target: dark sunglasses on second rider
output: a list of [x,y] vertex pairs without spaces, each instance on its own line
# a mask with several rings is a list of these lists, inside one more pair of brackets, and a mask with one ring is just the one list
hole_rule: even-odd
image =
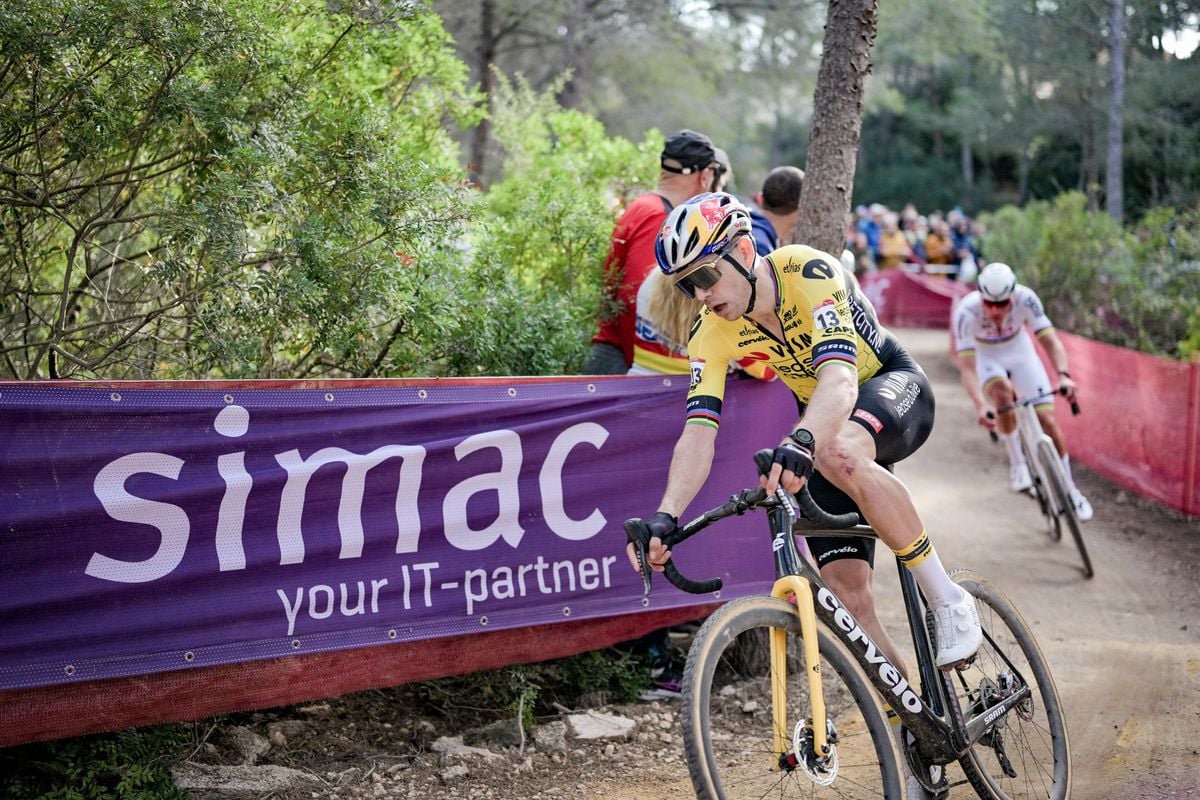
[[993,308],[999,308],[1006,307],[1011,303],[1011,298],[1000,301],[995,301],[983,299],[983,304],[988,307]]

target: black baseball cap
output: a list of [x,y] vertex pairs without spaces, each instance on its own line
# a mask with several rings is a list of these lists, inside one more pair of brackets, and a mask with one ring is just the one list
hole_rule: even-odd
[[663,170],[679,174],[691,174],[707,167],[715,161],[715,149],[710,139],[703,134],[685,129],[672,134],[666,138],[664,148],[661,155],[661,165]]

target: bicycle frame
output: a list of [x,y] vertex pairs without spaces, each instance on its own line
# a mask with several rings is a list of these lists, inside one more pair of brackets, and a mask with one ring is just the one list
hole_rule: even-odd
[[[983,734],[987,724],[1031,695],[1027,681],[1021,676],[1022,689],[993,706],[983,715],[965,721],[950,682],[951,674],[935,669],[926,616],[921,611],[920,593],[910,572],[897,560],[901,587],[919,666],[920,684],[915,690],[875,644],[820,578],[815,567],[799,555],[792,536],[798,533],[877,537],[875,531],[865,524],[845,529],[830,529],[802,519],[799,525],[791,496],[780,490],[768,512],[772,534],[776,579],[771,595],[783,599],[794,598],[804,644],[805,668],[810,691],[814,748],[818,757],[828,756],[827,725],[818,654],[817,619],[844,644],[880,696],[886,699],[916,739],[919,752],[931,764],[946,764],[960,759]],[[786,631],[776,629],[771,634],[771,663],[772,708],[777,753],[786,752],[785,729],[786,683],[784,679]]]
[[[1043,486],[1050,486],[1049,479],[1038,455],[1038,443],[1044,439],[1056,454],[1057,450],[1051,438],[1042,427],[1033,404],[1029,402],[1018,401],[1012,408],[1016,416],[1018,434],[1024,443],[1030,462],[1029,467],[1035,470]],[[1051,490],[1046,493],[1053,514],[1057,516],[1064,510],[1059,505],[1059,501]]]

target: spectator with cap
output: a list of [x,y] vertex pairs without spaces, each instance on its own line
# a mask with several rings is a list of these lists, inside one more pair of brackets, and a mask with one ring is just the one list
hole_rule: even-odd
[[726,168],[721,166],[713,142],[703,134],[685,129],[667,136],[660,159],[661,171],[655,190],[639,197],[630,204],[618,219],[612,235],[609,253],[605,263],[605,299],[598,321],[598,332],[594,337],[583,368],[584,374],[624,374],[633,362],[636,295],[645,277],[655,266],[655,238],[668,213],[677,205],[693,196],[713,189]]
[[791,235],[799,214],[799,204],[804,172],[795,166],[779,166],[772,170],[764,180],[761,190],[753,198],[759,210],[751,209],[752,234],[758,254],[766,256],[785,243],[790,243]]

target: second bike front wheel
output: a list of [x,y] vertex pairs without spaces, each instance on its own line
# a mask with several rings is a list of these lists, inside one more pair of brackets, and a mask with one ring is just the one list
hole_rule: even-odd
[[1077,514],[1068,491],[1057,454],[1049,443],[1042,441],[1039,448],[1039,456],[1042,460],[1050,485],[1049,489],[1053,492],[1059,506],[1059,518],[1064,519],[1083,561],[1083,571],[1086,578],[1093,578],[1094,570],[1082,534]]
[[[756,595],[732,601],[710,616],[692,643],[684,675],[681,712],[686,756],[697,796],[703,800],[759,800],[763,798],[886,798],[896,800],[903,797],[898,764],[887,723],[876,695],[844,649],[825,633],[819,633],[820,672],[828,719],[835,734],[836,767],[816,770],[815,777],[795,762],[804,758],[804,735],[812,714],[796,607],[782,600]],[[787,630],[787,674],[783,682],[787,703],[783,753],[775,750],[768,635],[772,628]]]
[[1061,541],[1061,523],[1049,496],[1050,489],[1046,486],[1042,477],[1043,471],[1026,445],[1023,437],[1020,445],[1030,472],[1032,483],[1032,488],[1047,527],[1047,533],[1053,541]]

